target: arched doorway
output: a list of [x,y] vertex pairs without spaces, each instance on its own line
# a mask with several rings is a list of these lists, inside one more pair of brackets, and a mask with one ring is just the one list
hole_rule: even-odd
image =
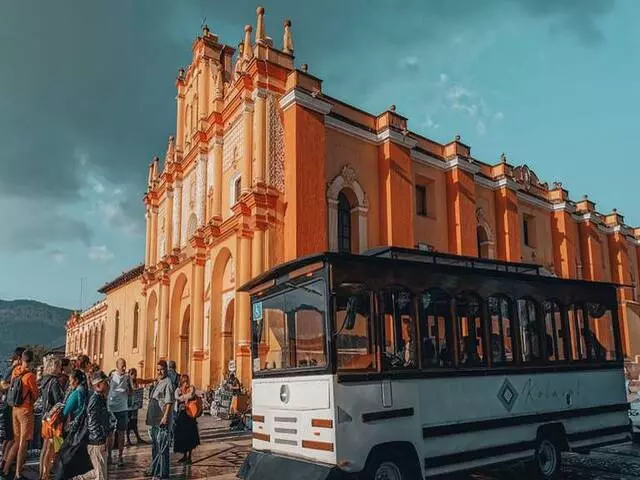
[[190,355],[191,351],[190,332],[190,305],[188,305],[185,310],[183,315],[180,336],[180,361],[178,365],[178,369],[180,373],[188,373],[190,370]]
[[212,267],[210,322],[210,384],[217,384],[228,367],[228,361],[233,358],[234,340],[233,334],[234,316],[235,309],[228,307],[235,297],[235,260],[228,248],[222,248],[216,257]]
[[[187,276],[182,272],[175,281],[171,298],[171,313],[169,323],[169,331],[168,340],[169,344],[167,360],[173,360],[177,362],[181,361],[181,349],[180,334],[181,336],[184,317],[183,316],[186,309],[189,304],[189,287],[187,284]],[[160,328],[164,328],[161,324]]]
[[146,314],[146,331],[145,354],[145,374],[146,378],[154,378],[155,374],[155,368],[158,358],[158,325],[157,306],[158,304],[156,292],[154,290],[149,296]]

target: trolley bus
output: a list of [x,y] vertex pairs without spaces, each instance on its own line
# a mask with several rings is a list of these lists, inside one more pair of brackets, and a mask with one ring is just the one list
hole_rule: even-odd
[[349,478],[410,480],[472,469],[487,465],[525,459],[539,478],[554,478],[560,469],[562,451],[586,452],[595,447],[627,441],[631,434],[621,352],[616,284],[554,278],[537,265],[496,261],[396,248],[380,248],[361,255],[326,253],[302,258],[277,267],[241,287],[252,296],[253,448],[237,475],[247,479],[300,479]]

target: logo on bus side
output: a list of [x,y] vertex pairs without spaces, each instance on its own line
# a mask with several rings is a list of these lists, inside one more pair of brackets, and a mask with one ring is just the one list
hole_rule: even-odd
[[519,395],[515,388],[506,377],[503,383],[498,392],[497,397],[507,411],[511,412],[512,409]]
[[285,404],[289,403],[288,402],[290,397],[290,393],[289,388],[287,385],[283,384],[280,388],[280,400]]

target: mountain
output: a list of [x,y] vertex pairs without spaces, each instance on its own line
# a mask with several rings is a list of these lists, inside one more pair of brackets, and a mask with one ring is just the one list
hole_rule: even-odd
[[32,345],[42,345],[46,347],[53,347],[63,345],[66,339],[65,330],[65,324],[73,310],[57,307],[31,300],[18,300],[8,301],[0,300],[0,360],[4,360],[16,347],[27,344]]

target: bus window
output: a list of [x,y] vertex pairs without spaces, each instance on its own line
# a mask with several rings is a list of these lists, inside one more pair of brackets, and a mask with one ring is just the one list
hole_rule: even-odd
[[586,339],[585,338],[585,326],[583,309],[581,305],[570,305],[567,311],[567,315],[569,323],[570,331],[572,358],[575,361],[584,360],[588,359]]
[[588,315],[588,329],[586,332],[586,340],[589,358],[598,361],[614,361],[617,359],[614,336],[613,321],[611,311],[606,309],[604,305],[593,303],[587,303],[586,308]]
[[327,366],[325,322],[325,282],[321,278],[312,282],[278,293],[258,302],[253,307],[253,368],[256,373],[263,370],[272,370],[323,367]]
[[541,351],[540,332],[537,316],[536,305],[534,301],[530,299],[523,298],[517,300],[517,304],[521,347],[522,362],[525,363],[539,361],[542,359]]
[[542,303],[545,319],[546,359],[551,362],[567,360],[564,341],[565,337],[565,333],[562,316],[562,312],[557,302],[553,300],[548,300]]
[[482,366],[486,364],[483,341],[484,335],[484,328],[481,316],[481,300],[474,293],[466,292],[457,296],[455,300],[455,307],[459,338],[459,365],[465,367],[469,367]]
[[383,315],[384,349],[384,359],[383,368],[390,369],[417,368],[416,326],[415,317],[413,310],[413,298],[410,291],[401,288],[385,289],[381,294],[381,311]]
[[[344,371],[369,370],[377,370],[377,366],[375,344],[371,314],[371,293],[362,286],[339,286],[335,293],[335,323],[337,358],[337,369]],[[353,328],[346,328],[346,316],[349,299],[356,303],[356,312]]]
[[429,368],[440,367],[449,368],[453,366],[453,325],[451,313],[451,298],[443,290],[435,288],[422,294],[419,301],[422,368]]
[[491,339],[491,360],[493,365],[502,365],[514,363],[514,347],[513,335],[516,331],[513,327],[513,320],[511,303],[508,298],[502,295],[495,295],[487,298],[488,312],[490,317]]

